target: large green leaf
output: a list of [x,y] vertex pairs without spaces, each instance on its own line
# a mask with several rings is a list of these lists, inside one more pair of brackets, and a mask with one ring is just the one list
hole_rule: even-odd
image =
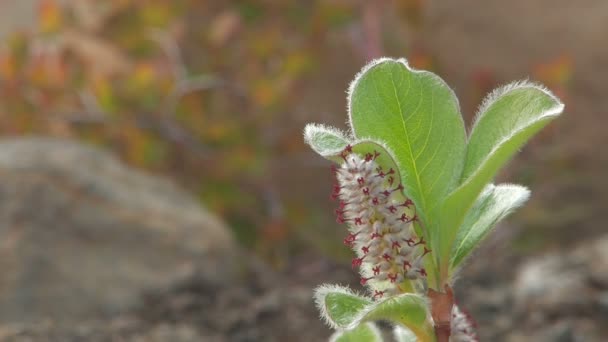
[[457,184],[462,170],[465,151],[465,131],[457,100],[453,92],[442,79],[430,72],[415,70],[409,67],[406,60],[380,59],[365,67],[352,84],[349,91],[349,116],[352,132],[357,139],[369,138],[383,142],[392,153],[398,163],[406,195],[413,200],[423,223],[430,227],[432,219],[428,214]]
[[315,302],[320,312],[322,317],[327,324],[333,328],[338,329],[344,329],[348,327],[354,328],[353,324],[358,318],[363,310],[373,302],[370,299],[357,295],[347,288],[333,285],[321,285],[315,291]]
[[304,139],[307,144],[311,146],[312,149],[320,155],[326,158],[338,155],[349,144],[349,140],[344,133],[335,128],[323,125],[315,124],[307,124],[304,130]]
[[466,213],[485,186],[490,182],[497,172],[532,136],[563,111],[563,104],[553,95],[543,88],[536,85],[521,81],[496,90],[485,99],[479,111],[468,142],[466,161],[464,167],[460,186],[448,197],[442,206],[439,214],[441,235],[440,249],[442,268],[442,273],[447,270],[447,263],[454,239]]
[[383,340],[381,333],[374,323],[368,322],[369,323],[362,324],[351,330],[343,330],[337,331],[330,337],[330,342],[382,342]]
[[384,300],[373,303],[360,312],[359,316],[351,323],[351,328],[355,327],[362,322],[382,320],[387,320],[394,323],[402,325],[414,333],[421,342],[431,341],[435,340],[428,303],[425,297],[415,294],[408,293],[390,297]]
[[502,184],[497,186],[489,184],[483,191],[467,214],[456,236],[451,255],[451,268],[456,269],[487,235],[498,222],[517,208],[524,204],[529,197],[530,193],[528,189],[520,185]]

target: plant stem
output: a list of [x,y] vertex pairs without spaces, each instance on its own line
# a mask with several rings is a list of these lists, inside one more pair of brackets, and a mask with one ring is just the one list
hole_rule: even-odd
[[431,298],[431,314],[434,322],[436,338],[436,342],[448,342],[451,334],[451,315],[453,303],[453,293],[451,288],[447,283],[444,287],[445,292],[439,292],[429,288],[428,296]]

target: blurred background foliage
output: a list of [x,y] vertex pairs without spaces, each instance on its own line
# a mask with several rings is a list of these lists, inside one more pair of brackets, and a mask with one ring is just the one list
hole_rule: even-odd
[[[303,146],[301,131],[307,121],[325,122],[345,127],[345,90],[350,79],[367,60],[383,55],[406,56],[415,67],[433,70],[443,76],[444,66],[426,46],[418,32],[425,25],[423,13],[426,0],[368,2],[339,0],[319,1],[242,0],[238,1],[152,0],[65,1],[41,0],[38,5],[36,24],[7,36],[0,52],[0,135],[5,136],[39,134],[75,138],[113,150],[132,165],[172,177],[197,195],[202,203],[224,218],[242,243],[279,267],[312,246],[334,255],[349,254],[346,248],[335,248],[343,235],[329,211],[330,174],[328,165]],[[574,64],[566,51],[530,66],[529,74],[567,100]],[[480,66],[469,75],[462,109],[468,121],[485,93],[504,81],[492,68]],[[535,179],[535,171],[521,166],[511,180]],[[554,127],[534,142],[542,145],[557,138]]]

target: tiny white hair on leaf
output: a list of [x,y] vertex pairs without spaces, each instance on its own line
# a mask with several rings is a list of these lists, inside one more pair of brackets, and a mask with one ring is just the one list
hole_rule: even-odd
[[[456,107],[456,112],[460,114],[460,106],[458,98],[452,88],[439,76],[429,71],[416,69],[410,66],[406,58],[400,58],[396,59],[388,57],[382,57],[372,61],[365,66],[358,72],[353,80],[349,85],[347,93],[347,102],[348,124],[352,133],[355,138],[359,138],[356,133],[352,118],[352,97],[356,87],[363,76],[374,67],[385,62],[394,62],[402,64],[408,71],[417,74],[425,74],[431,77],[438,84],[445,87],[449,90]],[[463,121],[462,115],[458,115],[461,121]]]
[[314,123],[310,123],[305,126],[303,134],[305,143],[306,143],[316,152],[323,156],[326,156],[339,153],[344,147],[340,147],[336,146],[334,149],[326,150],[319,150],[318,147],[320,145],[318,139],[324,139],[321,137],[328,135],[337,137],[339,139],[343,140],[347,143],[353,139],[349,134],[341,130],[334,127],[321,124]]
[[[382,342],[382,334],[379,328],[375,324],[371,322],[368,322],[363,325],[366,327],[371,331],[374,336],[375,340],[369,342]],[[329,342],[337,342],[342,335],[349,330],[338,330],[332,334],[329,340]]]
[[558,115],[564,110],[564,104],[549,90],[543,85],[527,80],[519,80],[499,87],[490,92],[482,101],[477,110],[475,117],[471,126],[471,131],[475,128],[477,123],[481,117],[488,109],[491,106],[504,95],[515,90],[530,88],[541,91],[555,101],[557,105],[549,109],[540,115],[538,119],[541,119],[545,117]]
[[339,329],[344,328],[337,325],[335,321],[331,317],[327,308],[325,298],[330,293],[339,293],[347,295],[359,297],[363,298],[368,299],[368,297],[363,296],[347,287],[333,284],[323,284],[314,289],[314,298],[315,304],[319,311],[322,319],[328,326],[334,329]]

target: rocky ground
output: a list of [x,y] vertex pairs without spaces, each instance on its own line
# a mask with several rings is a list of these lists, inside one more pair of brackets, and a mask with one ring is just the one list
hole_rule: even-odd
[[[355,276],[348,266],[327,260],[313,253],[302,256],[283,272],[276,272],[237,247],[232,241],[225,226],[213,216],[202,209],[183,191],[165,180],[127,168],[107,153],[68,141],[37,138],[0,141],[0,251],[3,272],[0,278],[0,341],[323,341],[331,333],[319,320],[311,298],[313,287],[324,282],[348,284],[357,288]],[[564,250],[523,259],[504,246],[505,234],[493,236],[465,268],[457,287],[459,302],[477,320],[481,341],[602,341],[608,331],[602,323],[608,321],[608,236],[574,242]]]

